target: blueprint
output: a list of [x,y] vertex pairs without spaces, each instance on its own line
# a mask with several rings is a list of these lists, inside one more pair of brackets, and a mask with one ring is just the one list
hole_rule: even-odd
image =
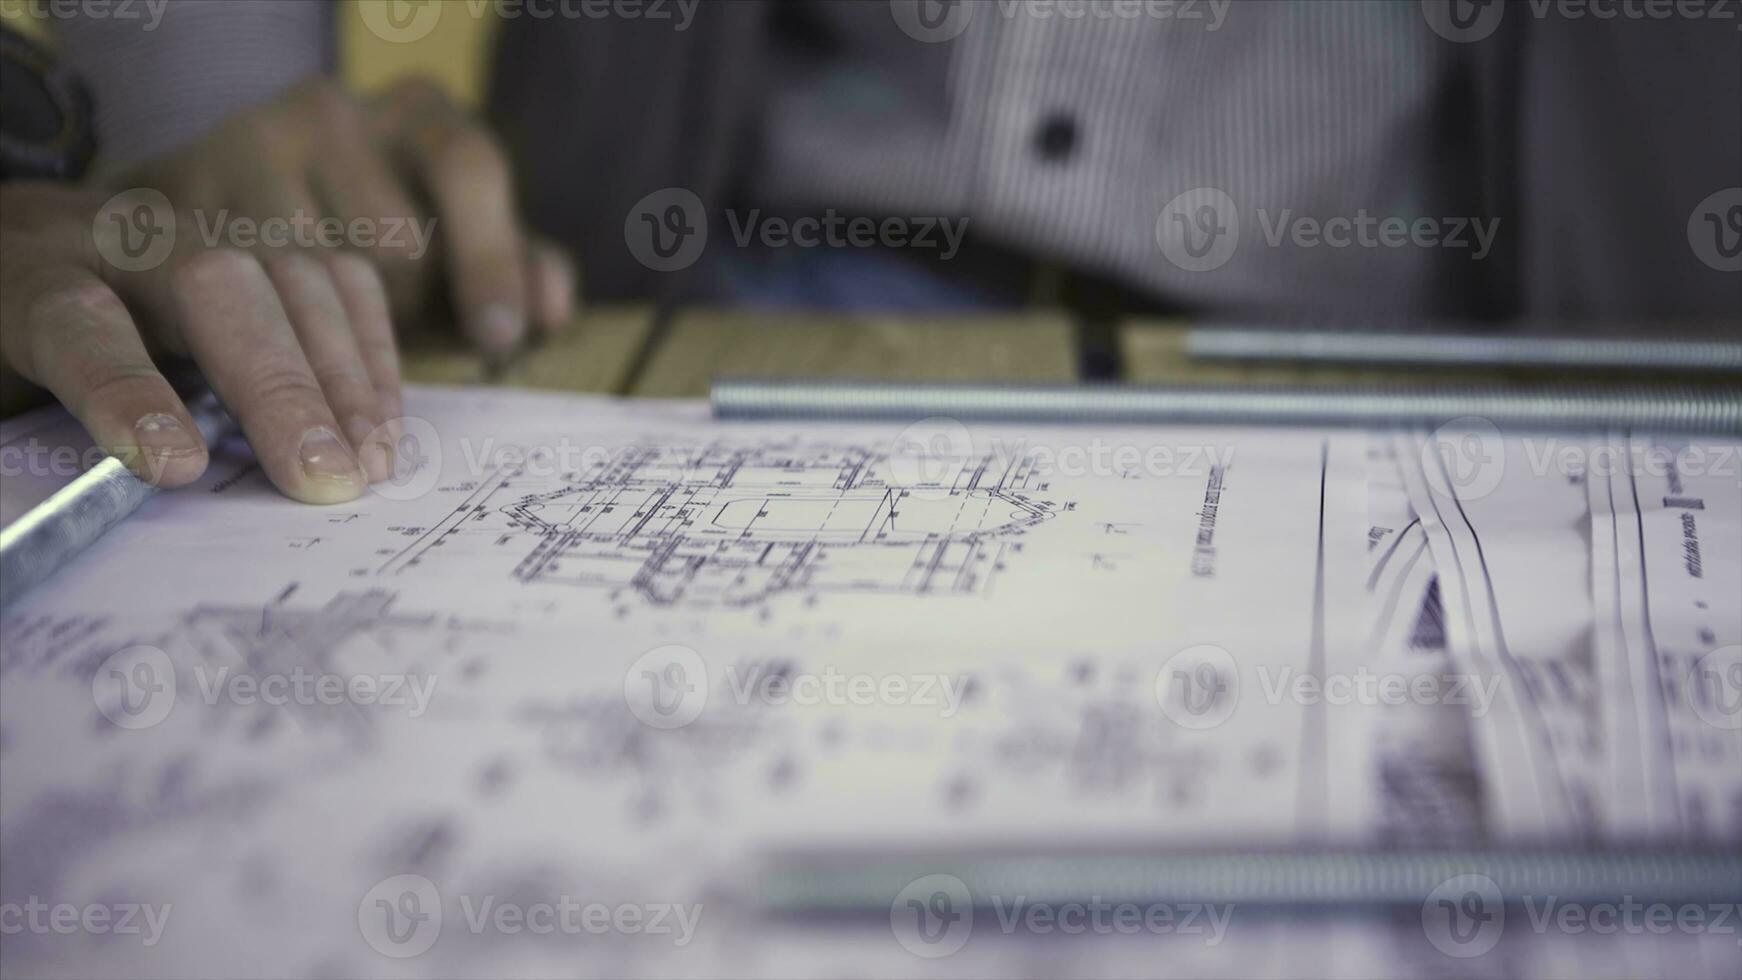
[[[1459,670],[1494,683],[1492,708],[1474,721],[1490,825],[1512,840],[1582,840],[1591,844],[1681,841],[1731,845],[1742,839],[1742,559],[1742,489],[1735,443],[1694,443],[1635,435],[1523,437],[1443,432],[1396,438],[1394,452],[1432,553],[1449,657]],[[1480,447],[1484,465],[1457,474],[1460,447]]]
[[[5,976],[940,975],[1428,976],[1473,966],[1494,976],[1664,969],[1675,975],[1734,974],[1742,946],[1713,934],[1574,938],[1513,928],[1479,959],[1452,960],[1419,914],[1348,920],[1209,909],[1141,933],[1070,941],[985,924],[948,959],[915,952],[895,925],[760,919],[746,860],[787,848],[1136,847],[1481,842],[1526,826],[1583,827],[1533,795],[1493,749],[1494,725],[1541,724],[1504,684],[1474,714],[1443,687],[1489,670],[1468,628],[1468,589],[1442,571],[1456,557],[1428,518],[1414,437],[1282,429],[1111,427],[719,423],[696,404],[420,388],[411,391],[398,474],[359,502],[321,509],[290,505],[272,490],[241,444],[220,447],[198,485],[159,497],[0,618],[0,907],[129,910],[130,930],[16,928],[0,944]],[[1537,764],[1591,783],[1701,775],[1661,827],[1733,840],[1722,701],[1735,596],[1736,515],[1708,495],[1697,533],[1708,618],[1683,613],[1672,582],[1635,603],[1652,614],[1658,655],[1698,662],[1718,700],[1678,713],[1657,769],[1596,754],[1574,768],[1536,728]],[[71,476],[42,461],[83,446],[70,419],[48,412],[0,426],[7,519]],[[1687,524],[1643,504],[1613,513],[1650,529],[1631,569],[1687,568]],[[1338,697],[1377,673],[1411,678],[1433,703]],[[1554,498],[1586,536],[1596,516],[1582,481]],[[1623,697],[1593,685],[1580,707]],[[606,909],[609,928],[587,927],[590,908]],[[1619,627],[1611,644],[1648,642]]]

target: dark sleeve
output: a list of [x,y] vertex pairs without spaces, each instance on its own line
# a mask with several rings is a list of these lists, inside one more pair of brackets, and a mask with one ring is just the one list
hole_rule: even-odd
[[1725,321],[1742,328],[1742,210],[1742,24],[1736,20],[1680,17],[1596,19],[1520,18],[1516,136],[1517,290],[1522,316],[1599,321]]

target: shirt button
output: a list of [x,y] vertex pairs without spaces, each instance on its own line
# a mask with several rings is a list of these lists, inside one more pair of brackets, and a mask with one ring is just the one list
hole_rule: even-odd
[[1077,125],[1073,118],[1063,113],[1056,113],[1043,120],[1036,134],[1036,151],[1040,158],[1048,162],[1062,162],[1072,154],[1077,142]]

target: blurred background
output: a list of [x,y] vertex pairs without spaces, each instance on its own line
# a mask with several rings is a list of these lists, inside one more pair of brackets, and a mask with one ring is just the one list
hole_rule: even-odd
[[[226,101],[191,84],[142,95],[96,51],[187,48],[248,88],[249,57],[293,80],[292,64],[324,66],[361,98],[389,92],[406,78],[429,77],[486,123],[511,162],[521,222],[574,257],[592,314],[624,308],[654,326],[606,355],[627,363],[607,383],[636,391],[646,361],[675,346],[697,363],[659,393],[698,393],[705,363],[756,342],[756,372],[1127,378],[1253,376],[1246,366],[1183,363],[1181,326],[1242,325],[1654,337],[1736,335],[1742,312],[1742,30],[1720,5],[1523,4],[1467,0],[1242,0],[1238,3],[1074,0],[741,0],[663,5],[660,18],[640,4],[581,7],[458,0],[345,0],[330,4],[236,1],[267,16],[173,17],[149,40],[88,22],[82,62],[114,114],[196,129],[270,95],[269,84]],[[858,222],[877,232],[865,243],[806,245],[792,232]],[[833,339],[829,318],[904,317],[900,341],[871,330]],[[939,340],[928,329],[940,321],[998,319],[982,338]],[[693,336],[666,326],[703,308],[716,320]],[[430,376],[465,381],[475,369],[453,363]],[[795,343],[807,351],[788,365],[772,350]],[[193,43],[220,35],[233,53]],[[7,18],[41,34],[42,19]],[[305,10],[330,11],[315,30]]]

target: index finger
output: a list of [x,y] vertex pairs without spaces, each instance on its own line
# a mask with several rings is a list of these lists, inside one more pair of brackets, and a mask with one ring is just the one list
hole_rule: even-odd
[[388,101],[381,116],[399,160],[434,202],[438,220],[446,225],[440,238],[463,330],[480,348],[502,354],[515,348],[526,336],[528,315],[525,275],[526,245],[518,223],[510,167],[503,152],[485,128],[451,105],[435,86],[414,84],[401,87]]
[[259,261],[245,252],[220,249],[198,252],[169,267],[183,341],[224,404],[236,416],[268,477],[288,496],[311,504],[336,503],[357,498],[368,483],[332,412],[272,282]]

